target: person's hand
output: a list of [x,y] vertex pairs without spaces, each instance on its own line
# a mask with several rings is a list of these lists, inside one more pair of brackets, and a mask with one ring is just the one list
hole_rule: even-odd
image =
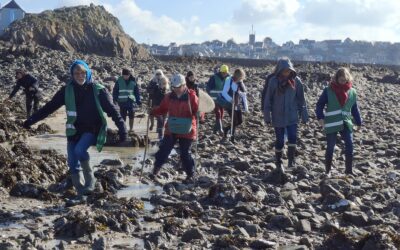
[[324,127],[325,123],[324,125],[324,121],[325,120],[321,119],[319,120],[318,121],[319,125],[322,127]]

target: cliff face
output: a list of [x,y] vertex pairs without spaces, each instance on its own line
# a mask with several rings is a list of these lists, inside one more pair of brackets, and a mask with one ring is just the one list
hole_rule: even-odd
[[118,57],[122,57],[128,59],[148,59],[150,56],[148,52],[123,31],[118,19],[106,11],[104,7],[91,4],[90,6],[82,6],[57,9],[53,11],[45,11],[39,14],[28,14],[24,19],[17,21],[11,25],[2,38],[16,44],[31,44],[44,46],[53,49],[70,52],[92,53],[103,56]]

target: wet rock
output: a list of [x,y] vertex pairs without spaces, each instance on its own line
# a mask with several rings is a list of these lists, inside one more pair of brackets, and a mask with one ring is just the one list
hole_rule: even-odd
[[182,236],[181,240],[184,242],[191,242],[193,240],[200,240],[204,239],[204,236],[202,232],[197,228],[194,228],[187,230]]
[[123,165],[123,162],[119,159],[105,159],[101,161],[100,164],[104,165],[113,166],[119,166]]
[[368,217],[365,213],[361,212],[344,212],[343,215],[343,220],[354,225],[359,227],[363,227],[368,225]]
[[61,217],[55,220],[54,227],[55,235],[61,237],[75,237],[79,238],[92,233],[96,231],[96,224],[93,218],[81,211],[73,211],[69,213],[64,217]]
[[34,184],[18,183],[11,189],[10,194],[11,196],[22,197],[38,199],[45,200],[50,200],[56,197],[50,193],[44,188],[41,186]]
[[95,239],[92,245],[92,250],[105,250],[106,248],[106,241],[104,237],[100,237]]
[[234,168],[237,170],[242,171],[246,171],[250,169],[251,167],[251,165],[246,161],[239,161],[234,163],[232,164],[234,164]]

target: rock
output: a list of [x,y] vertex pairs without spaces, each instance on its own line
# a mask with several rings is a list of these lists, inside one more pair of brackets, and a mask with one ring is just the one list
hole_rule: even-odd
[[277,249],[282,250],[309,250],[309,248],[307,246],[303,245],[293,245],[289,246],[281,246]]
[[246,239],[250,238],[250,236],[247,231],[243,228],[241,227],[237,227],[236,231],[235,229],[233,233],[234,234],[240,236]]
[[231,234],[232,232],[232,230],[228,228],[218,224],[214,224],[211,226],[210,233],[216,235]]
[[123,162],[119,159],[105,159],[101,161],[100,164],[104,165],[113,166],[119,166],[123,165]]
[[234,163],[234,168],[237,170],[242,171],[246,171],[250,169],[251,167],[251,165],[246,161],[239,161]]
[[270,219],[269,223],[274,226],[281,229],[285,229],[293,226],[293,222],[292,221],[288,216],[284,215],[275,215]]
[[343,220],[354,225],[359,227],[363,227],[368,225],[368,217],[365,213],[361,212],[344,212],[343,215]]
[[204,238],[204,236],[202,232],[197,228],[194,228],[187,230],[182,236],[181,240],[184,242],[191,242],[193,240],[203,240]]
[[55,197],[55,196],[49,193],[46,189],[41,186],[34,184],[18,183],[10,190],[10,195],[18,197],[22,197],[39,199],[44,200],[50,200]]
[[105,250],[106,248],[106,241],[104,237],[100,237],[96,239],[95,238],[93,243],[92,246],[92,250]]
[[[129,59],[148,59],[150,57],[147,51],[124,32],[117,18],[108,13],[103,6],[96,6],[92,4],[89,6],[65,7],[60,9],[50,10],[37,14],[29,14],[23,19],[17,21],[12,24],[7,32],[3,35],[4,39],[16,44],[29,44],[45,46],[46,47],[67,52],[80,52],[105,56],[116,57],[121,57]],[[64,20],[76,20],[71,23]]]
[[247,224],[243,226],[247,233],[252,237],[256,237],[258,233],[262,231],[259,225],[255,224],[248,224],[247,222]]
[[250,247],[257,249],[261,249],[270,248],[274,247],[276,244],[276,242],[270,241],[263,239],[256,239],[250,243]]
[[297,230],[301,232],[311,232],[311,225],[309,221],[305,219],[303,219],[299,221],[297,225]]

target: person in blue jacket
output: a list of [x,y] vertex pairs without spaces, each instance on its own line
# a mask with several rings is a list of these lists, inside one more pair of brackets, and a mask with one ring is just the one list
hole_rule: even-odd
[[114,103],[119,105],[121,116],[125,122],[127,114],[129,118],[129,131],[133,131],[134,119],[135,114],[135,110],[137,107],[142,105],[141,101],[140,92],[138,85],[135,78],[132,75],[131,70],[124,68],[122,71],[122,76],[119,77],[116,82],[113,89],[113,97]]
[[106,139],[106,135],[107,123],[105,113],[112,118],[119,130],[119,137],[121,142],[126,140],[127,133],[125,124],[118,111],[118,108],[113,104],[111,96],[107,89],[102,85],[93,81],[91,71],[87,64],[81,60],[75,60],[70,68],[71,80],[56,93],[51,100],[24,122],[23,126],[27,128],[48,116],[64,105],[66,106],[66,112],[67,120],[66,124],[67,150],[68,165],[72,182],[78,194],[71,202],[82,202],[87,194],[93,192],[96,180],[94,174],[94,169],[89,163],[90,157],[87,151],[90,146],[95,145],[99,152],[101,151]]
[[284,172],[284,169],[282,165],[282,152],[284,145],[284,141],[285,129],[287,133],[288,145],[288,150],[287,154],[288,158],[288,167],[291,168],[295,166],[295,158],[297,139],[297,132],[299,119],[301,119],[303,123],[307,123],[308,117],[307,105],[304,93],[303,85],[294,68],[289,58],[285,57],[278,60],[275,73],[269,80],[266,95],[264,99],[264,119],[266,124],[274,127],[276,139],[275,144],[275,159],[278,170]]
[[[352,167],[353,169],[353,125],[352,116],[357,126],[361,126],[362,122],[359,109],[357,103],[357,95],[355,90],[352,86],[352,76],[347,68],[339,68],[328,87],[325,88],[320,96],[316,106],[316,115],[319,123],[323,128],[326,135],[327,145],[325,156],[325,166],[326,174],[329,175],[331,170],[333,156],[337,133],[340,133],[345,145],[345,173],[349,175],[353,175]],[[324,109],[326,106],[326,111],[324,114]]]

